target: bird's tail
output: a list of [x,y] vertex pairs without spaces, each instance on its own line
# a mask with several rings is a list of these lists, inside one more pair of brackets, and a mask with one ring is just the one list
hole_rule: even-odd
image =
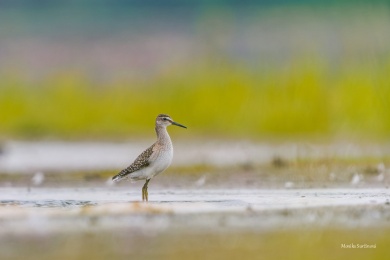
[[112,176],[112,181],[115,182],[119,182],[121,180],[126,178],[128,174],[126,170],[127,169],[123,170],[119,173],[113,177]]

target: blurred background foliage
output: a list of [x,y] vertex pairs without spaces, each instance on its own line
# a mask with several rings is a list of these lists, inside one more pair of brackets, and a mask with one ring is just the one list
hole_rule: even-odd
[[[0,1],[0,118],[0,137],[22,139],[50,138],[67,139],[117,139],[150,136],[156,114],[168,113],[177,121],[188,126],[192,137],[255,138],[362,138],[370,140],[382,140],[390,136],[390,4],[386,1],[329,1],[325,4],[320,1],[235,1],[231,0],[207,1],[196,0],[140,1],[101,0],[91,1],[30,1]],[[175,135],[184,135],[178,131]]]

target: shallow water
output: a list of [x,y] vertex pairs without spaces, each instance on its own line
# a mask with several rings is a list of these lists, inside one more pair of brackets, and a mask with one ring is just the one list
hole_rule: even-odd
[[[8,187],[0,189],[0,259],[9,259],[183,259],[183,255],[189,256],[185,259],[198,259],[207,255],[211,258],[232,259],[258,259],[259,253],[266,259],[282,256],[283,259],[302,259],[302,248],[309,259],[326,259],[331,256],[337,255],[342,258],[346,251],[339,251],[342,243],[363,243],[377,246],[377,251],[350,252],[354,259],[387,259],[388,233],[390,229],[390,192],[387,188],[369,189],[181,189],[170,190],[158,188],[149,189],[149,203],[140,202],[141,192],[122,187],[79,188],[29,187]],[[322,258],[315,257],[323,248],[327,249]],[[285,250],[280,251],[281,245]]]
[[[343,205],[374,204],[384,203],[390,200],[390,190],[387,188],[361,188],[327,189],[228,189],[224,188],[218,189],[155,189],[149,189],[149,204],[198,203],[215,204],[215,208],[224,207],[246,206],[250,205],[265,210],[271,208],[285,208],[329,206]],[[0,201],[2,204],[15,203],[22,206],[33,202],[61,207],[74,206],[97,205],[107,203],[112,203],[135,202],[140,201],[141,191],[122,186],[123,187],[69,188],[45,187],[4,187],[0,188]],[[58,205],[54,204],[57,200]]]
[[90,201],[65,200],[41,200],[35,201],[27,200],[1,200],[0,202],[0,206],[14,206],[35,207],[44,207],[49,208],[62,207],[86,206],[97,205],[97,204]]
[[[328,208],[343,208],[352,210],[356,207],[373,207],[378,206],[390,209],[390,192],[387,188],[367,189],[293,189],[289,190],[279,189],[248,190],[232,189],[179,189],[172,191],[155,189],[149,191],[149,203],[142,203],[140,191],[130,191],[126,188],[120,187],[96,188],[38,188],[10,188],[0,188],[0,215],[3,221],[0,226],[16,217],[22,219],[31,214],[44,218],[53,214],[57,216],[74,216],[78,217],[91,215],[103,217],[120,215],[133,216],[141,212],[152,216],[164,214],[185,215],[192,219],[198,219],[203,215],[216,214],[227,216],[231,214],[264,213],[271,214],[285,210],[313,210],[322,211]],[[371,214],[358,219],[368,225],[372,221],[377,221],[375,214]],[[340,224],[344,221],[349,221],[344,216],[333,215],[334,219]],[[275,227],[283,223],[273,222]],[[253,223],[247,222],[247,226],[252,227]],[[300,219],[294,219],[298,224]],[[167,225],[174,225],[168,221]],[[48,211],[41,209],[45,207]]]

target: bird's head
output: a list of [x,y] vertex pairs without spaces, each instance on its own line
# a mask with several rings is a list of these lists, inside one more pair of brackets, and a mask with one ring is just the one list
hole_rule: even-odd
[[156,119],[156,126],[162,126],[166,127],[170,125],[175,125],[183,128],[187,128],[187,127],[178,123],[174,122],[172,118],[168,115],[164,114],[159,114]]

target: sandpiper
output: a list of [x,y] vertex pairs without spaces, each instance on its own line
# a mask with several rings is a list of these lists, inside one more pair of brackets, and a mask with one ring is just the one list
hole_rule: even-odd
[[168,125],[174,125],[185,128],[187,127],[178,123],[174,122],[170,116],[165,114],[159,114],[156,119],[155,128],[157,136],[157,141],[151,146],[140,154],[131,165],[124,169],[111,179],[116,182],[125,179],[130,179],[131,181],[146,180],[146,181],[142,189],[142,201],[148,201],[148,184],[151,179],[168,168],[171,163],[173,156],[173,148],[171,140],[166,128]]

